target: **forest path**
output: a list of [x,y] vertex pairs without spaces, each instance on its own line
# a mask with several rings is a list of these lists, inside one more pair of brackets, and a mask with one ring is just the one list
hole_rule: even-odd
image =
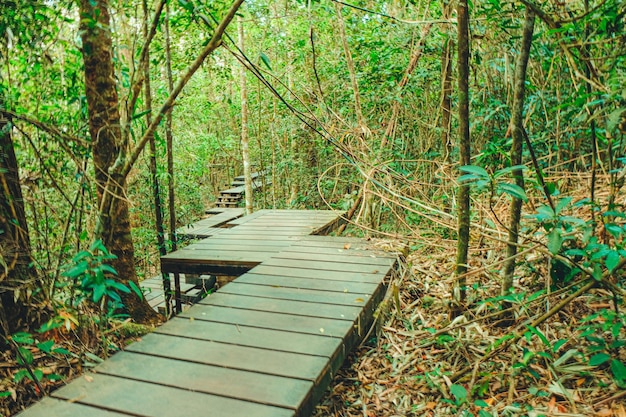
[[[310,415],[349,353],[366,337],[374,321],[374,312],[386,293],[385,279],[391,276],[399,265],[398,254],[382,251],[364,239],[309,235],[332,226],[339,217],[338,212],[266,210],[235,220],[234,226],[163,258],[164,272],[229,273],[238,268],[243,273],[217,291],[96,367],[94,372],[78,378],[21,414],[22,417],[64,416],[191,416],[198,415],[274,417]],[[255,259],[254,253],[264,254]]]

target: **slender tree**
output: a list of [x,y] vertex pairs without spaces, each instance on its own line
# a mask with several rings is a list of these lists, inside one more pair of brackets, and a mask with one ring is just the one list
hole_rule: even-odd
[[[244,173],[245,203],[246,213],[250,215],[253,211],[253,194],[249,145],[248,112],[248,96],[247,87],[246,68],[242,65],[240,69],[240,88],[241,110],[241,146],[243,167]],[[239,49],[245,54],[245,47],[243,21],[241,17],[238,17],[238,39]]]
[[[526,8],[521,44],[514,74],[513,101],[511,114],[510,129],[513,141],[510,156],[512,167],[522,164],[522,151],[524,139],[523,113],[526,76],[534,28],[535,14],[532,9]],[[512,287],[516,262],[517,249],[521,216],[522,202],[520,198],[513,197],[511,202],[510,213],[509,233],[507,247],[507,261],[504,266],[504,275],[501,289],[503,295],[508,293]],[[523,173],[521,169],[517,169],[512,172],[516,185],[523,189],[524,185]]]
[[[452,146],[451,136],[452,104],[451,96],[452,94],[452,60],[454,45],[451,36],[445,36],[444,41],[441,60],[442,74],[441,108],[442,116],[441,120],[442,140],[442,146],[444,154],[444,163],[448,164],[450,161]],[[443,5],[443,19],[450,19],[451,6],[448,0],[444,0]]]
[[[469,13],[467,0],[459,0],[457,8],[458,56],[459,134],[459,149],[460,165],[470,165],[470,151],[469,94],[469,57],[470,53],[469,40]],[[457,236],[456,274],[457,278],[454,290],[454,303],[452,315],[457,315],[465,299],[466,289],[465,291],[466,281],[464,275],[467,271],[467,267],[470,235],[470,188],[468,183],[460,184],[457,198],[458,210]]]
[[[155,216],[155,228],[157,236],[157,245],[161,256],[166,255],[165,234],[163,224],[163,209],[161,199],[161,194],[160,185],[157,173],[157,152],[154,134],[149,135],[149,166],[153,195],[153,201]],[[147,46],[146,59],[144,60],[142,69],[145,86],[144,91],[146,107],[146,120],[148,126],[152,121],[152,101],[150,71],[150,55],[149,46]],[[149,17],[150,15],[147,0],[142,1],[144,16],[143,31],[144,39],[147,39],[149,31],[148,26]]]

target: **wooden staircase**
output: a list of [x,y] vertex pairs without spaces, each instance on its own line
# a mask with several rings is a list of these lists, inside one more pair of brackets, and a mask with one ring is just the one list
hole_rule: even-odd
[[[245,194],[245,180],[243,175],[234,178],[231,184],[231,188],[220,191],[220,194],[216,203],[216,207],[225,208],[231,208],[238,207]],[[262,187],[271,183],[268,178],[265,178],[266,174],[265,170],[260,172],[251,173],[252,185],[252,190],[254,191]]]

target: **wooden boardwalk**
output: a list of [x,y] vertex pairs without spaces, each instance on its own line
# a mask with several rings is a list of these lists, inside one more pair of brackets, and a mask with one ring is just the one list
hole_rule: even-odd
[[[182,250],[163,258],[164,267],[182,272],[219,269],[220,264],[229,273],[236,261],[226,256],[222,246],[211,241],[232,239],[233,252],[238,252],[247,271],[185,312],[177,316],[95,368],[95,373],[77,379],[23,413],[21,417],[66,416],[102,417],[129,416],[197,416],[260,417],[309,416],[350,351],[364,338],[373,322],[373,313],[385,293],[385,278],[392,274],[397,264],[397,254],[377,250],[361,239],[310,235],[306,233],[327,227],[333,220],[319,212],[294,212],[294,222],[286,212],[269,211],[241,218],[233,228],[200,242],[205,246]],[[271,219],[278,222],[279,229],[295,228],[288,233],[265,229]],[[246,259],[265,246],[270,248],[265,255],[252,261]],[[305,216],[311,223],[306,230],[301,227]],[[248,249],[238,251],[237,241]]]

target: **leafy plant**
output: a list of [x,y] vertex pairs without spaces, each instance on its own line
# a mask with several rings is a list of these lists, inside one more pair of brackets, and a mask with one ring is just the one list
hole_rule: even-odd
[[68,355],[69,351],[56,345],[53,339],[40,342],[32,335],[26,332],[20,332],[12,335],[9,339],[12,345],[15,349],[16,357],[16,361],[22,368],[15,373],[14,378],[15,383],[19,383],[25,378],[35,383],[39,390],[44,391],[40,383],[45,380],[54,381],[62,379],[60,375],[53,373],[45,374],[43,369],[34,366],[35,358],[32,351],[38,351],[43,352],[47,355],[53,357],[60,355]]
[[130,293],[131,289],[141,298],[143,293],[133,282],[129,281],[130,288],[114,279],[113,276],[117,275],[116,270],[106,262],[116,259],[115,255],[110,253],[104,245],[101,240],[97,240],[86,250],[81,251],[72,258],[72,265],[62,275],[72,280],[74,291],[73,303],[75,307],[86,300],[88,300],[99,306],[102,312],[111,312],[123,306],[120,293]]
[[595,313],[586,317],[582,320],[584,324],[579,328],[581,337],[585,339],[589,344],[585,351],[590,355],[588,362],[589,366],[609,366],[615,383],[619,387],[623,389],[626,388],[626,365],[620,360],[619,355],[620,350],[626,345],[626,339],[624,332],[626,321],[626,314],[608,309],[603,309]]
[[525,191],[516,184],[502,181],[502,177],[517,170],[524,170],[527,168],[522,165],[507,167],[499,170],[491,174],[483,168],[479,166],[469,165],[458,168],[466,173],[458,178],[459,182],[472,184],[480,192],[490,191],[491,197],[504,193],[527,202],[527,197]]

